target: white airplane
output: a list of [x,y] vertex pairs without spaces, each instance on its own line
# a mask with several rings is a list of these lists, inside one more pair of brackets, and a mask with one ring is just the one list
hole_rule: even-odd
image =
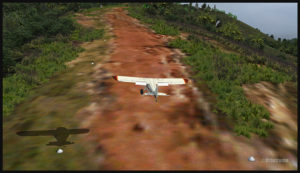
[[[157,97],[160,96],[168,96],[167,94],[158,92],[158,87],[160,86],[177,85],[182,84],[186,84],[188,81],[188,79],[180,78],[147,78],[137,77],[119,76],[113,76],[114,79],[121,82],[129,82],[134,83],[137,85],[141,85],[145,86],[145,89],[141,89],[140,92],[141,95],[152,95],[156,98],[155,99],[157,103]],[[145,90],[149,91],[146,93],[144,93]]]

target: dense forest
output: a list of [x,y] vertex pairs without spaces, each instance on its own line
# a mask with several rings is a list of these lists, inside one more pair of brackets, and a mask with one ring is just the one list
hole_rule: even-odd
[[[296,68],[297,60],[297,39],[283,41],[274,39],[242,22],[237,20],[237,17],[231,14],[227,14],[223,11],[209,7],[204,4],[199,8],[188,5],[182,5],[178,3],[150,3],[146,4],[132,4],[129,9],[130,15],[140,20],[151,27],[156,33],[175,36],[179,35],[181,31],[189,34],[188,39],[177,38],[169,43],[169,47],[178,48],[186,53],[187,57],[183,59],[183,63],[189,65],[193,72],[193,79],[200,84],[205,82],[213,93],[217,95],[217,103],[213,106],[214,112],[220,116],[226,115],[229,121],[234,123],[234,130],[238,135],[242,135],[250,138],[252,133],[264,137],[268,135],[268,130],[273,128],[273,124],[269,121],[270,114],[263,106],[252,103],[246,99],[242,87],[243,84],[250,84],[257,83],[261,81],[268,81],[273,83],[292,82],[297,86],[297,72]],[[218,45],[220,44],[236,53],[226,53]],[[209,40],[216,40],[219,44],[212,44]]]

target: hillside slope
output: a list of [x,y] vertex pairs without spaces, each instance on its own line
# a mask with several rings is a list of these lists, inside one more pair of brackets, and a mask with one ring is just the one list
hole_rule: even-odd
[[[183,64],[181,60],[187,57],[177,49],[169,48],[168,42],[178,38],[154,33],[137,20],[127,15],[127,10],[120,8],[115,8],[106,12],[105,15],[97,16],[98,11],[88,16],[78,15],[77,18],[79,23],[86,26],[93,26],[94,22],[102,21],[105,25],[106,36],[102,39],[82,44],[85,49],[78,58],[68,63],[69,68],[63,73],[55,77],[47,84],[35,90],[36,94],[18,106],[12,116],[5,119],[4,124],[4,169],[84,169],[93,170],[97,169],[148,170],[216,169],[220,170],[229,169],[295,169],[294,161],[298,158],[288,149],[279,150],[273,147],[272,142],[266,142],[254,134],[250,140],[242,136],[235,136],[227,121],[220,119],[211,110],[211,105],[207,99],[210,91],[197,89],[197,83],[191,80],[188,85],[164,87],[159,88],[160,91],[168,93],[170,97],[159,97],[157,104],[153,97],[141,96],[139,92],[140,87],[115,81],[111,76],[118,75],[124,75],[150,77],[185,77],[190,78],[189,66]],[[59,126],[70,128],[87,128],[91,131],[85,135],[69,137],[75,144],[66,146],[63,154],[59,155],[55,152],[55,149],[45,145],[51,139],[44,137],[19,137],[15,133],[20,130],[31,130],[54,129]],[[265,161],[266,158],[277,158],[281,156],[290,159],[288,163],[274,165]],[[249,156],[254,156],[258,161],[249,165]]]

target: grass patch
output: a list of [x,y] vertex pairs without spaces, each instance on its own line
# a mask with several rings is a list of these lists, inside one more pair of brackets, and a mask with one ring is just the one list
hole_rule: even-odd
[[76,29],[72,32],[71,36],[71,40],[76,41],[83,42],[87,42],[92,41],[96,39],[102,38],[104,34],[104,29],[99,29],[87,28],[80,26],[82,25],[77,24],[76,27]]
[[[85,42],[90,41],[104,37],[104,29],[99,29],[85,28],[79,25],[80,24],[76,24],[76,29],[68,36],[57,35],[56,37],[48,38],[39,38],[31,41],[31,43],[26,44],[22,47],[29,47],[34,49],[40,54],[37,56],[29,56],[23,59],[23,61],[15,66],[16,73],[10,76],[3,78],[3,115],[8,116],[13,110],[16,104],[20,103],[22,101],[29,95],[29,91],[33,88],[38,86],[48,81],[55,73],[60,72],[66,69],[65,62],[71,61],[77,57],[79,52],[83,51],[83,49],[72,44],[73,41]],[[27,54],[24,51],[23,54]]]
[[156,33],[165,35],[169,35],[174,36],[179,34],[179,30],[174,27],[167,25],[164,21],[160,20],[156,20],[158,21],[155,21],[153,25],[150,26]]
[[280,83],[286,81],[290,81],[291,77],[286,74],[276,71],[275,71],[268,67],[259,67],[255,64],[248,63],[242,56],[231,54],[227,54],[222,52],[217,48],[212,47],[211,45],[200,40],[183,40],[178,38],[168,44],[172,47],[180,48],[184,52],[191,56],[184,58],[184,62],[192,67],[196,81],[203,80],[207,82],[208,86],[212,91],[212,92],[218,94],[214,112],[218,113],[219,112],[226,114],[234,123],[234,130],[238,135],[242,135],[250,138],[252,132],[263,137],[267,136],[268,132],[273,126],[269,121],[262,121],[262,119],[269,120],[269,112],[262,106],[257,104],[253,104],[248,101],[243,93],[242,84],[255,83],[262,81],[267,81],[275,83]]
[[129,6],[128,11],[130,12],[129,15],[140,20],[144,23],[149,24],[151,24],[150,27],[152,29],[157,33],[159,34],[168,35],[174,36],[179,35],[179,30],[175,27],[165,24],[167,23],[163,20],[161,20],[153,18],[149,18],[142,15],[140,14],[144,12],[138,10],[137,8],[138,11],[134,11],[137,10]]
[[30,89],[48,81],[50,77],[54,75],[56,72],[64,70],[66,67],[64,63],[73,59],[77,57],[79,52],[84,50],[78,47],[74,47],[71,43],[66,43],[59,41],[49,43],[45,43],[37,46],[40,51],[41,51],[41,55],[34,60],[29,64],[26,65],[22,64],[17,64],[15,68],[16,68],[16,73],[11,76],[7,77],[3,79],[3,101],[4,99],[3,108],[3,115],[6,116],[13,110],[15,105],[23,100],[29,93]]

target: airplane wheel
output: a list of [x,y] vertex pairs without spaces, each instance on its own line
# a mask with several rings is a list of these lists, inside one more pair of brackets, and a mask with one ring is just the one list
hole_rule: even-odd
[[144,91],[142,88],[140,91],[141,96],[142,94],[143,96]]

